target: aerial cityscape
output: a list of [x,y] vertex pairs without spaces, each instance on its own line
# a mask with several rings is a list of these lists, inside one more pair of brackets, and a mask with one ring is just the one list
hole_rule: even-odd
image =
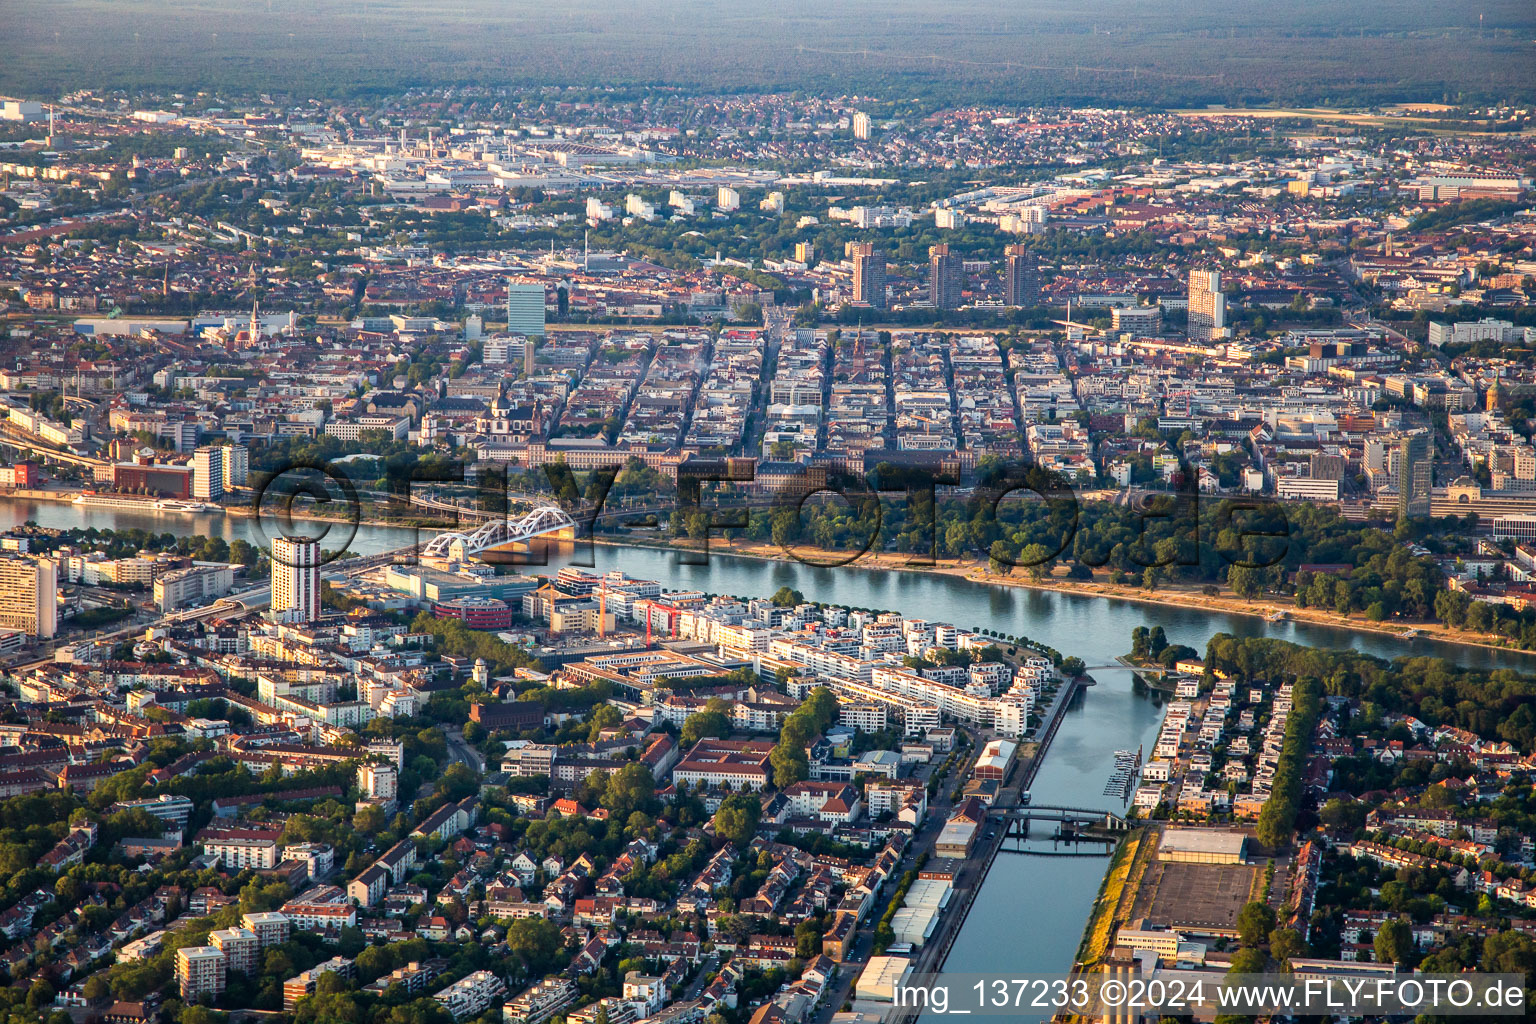
[[1406,0],[1355,13],[1308,0],[1263,5],[837,4],[465,5],[14,0],[0,49],[0,987],[7,1024],[928,1024],[954,1013],[1061,1022],[1523,1020],[1536,977],[1536,13],[1514,2],[1463,10]]

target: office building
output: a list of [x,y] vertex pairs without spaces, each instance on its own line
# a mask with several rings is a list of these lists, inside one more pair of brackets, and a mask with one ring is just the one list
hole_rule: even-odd
[[1225,331],[1226,307],[1225,296],[1221,291],[1219,271],[1191,270],[1188,279],[1188,335],[1193,340],[1210,340],[1221,337]]
[[194,805],[190,799],[182,795],[162,794],[154,797],[127,801],[120,801],[111,805],[110,811],[115,814],[122,811],[141,810],[179,831],[185,830],[188,825]]
[[174,570],[156,578],[153,585],[155,602],[160,611],[167,613],[177,611],[229,593],[233,584],[233,570],[228,566],[197,566],[188,569]]
[[951,254],[948,244],[941,243],[930,247],[929,287],[930,297],[935,309],[956,309],[961,305],[964,276],[962,258]]
[[176,958],[178,987],[182,1001],[188,1003],[195,1002],[205,994],[215,998],[224,991],[226,983],[227,962],[224,953],[214,945],[184,947],[177,950]]
[[32,559],[0,556],[0,630],[11,630],[42,639],[53,638],[57,629],[57,566],[47,558]]
[[1398,515],[1414,517],[1429,515],[1433,465],[1431,459],[1429,430],[1420,428],[1404,435],[1396,442],[1394,475],[1398,496]]
[[1035,259],[1023,244],[1011,244],[1005,249],[1006,263],[1004,278],[1005,304],[1009,306],[1033,306],[1039,304],[1039,285]]
[[866,305],[883,310],[886,305],[886,270],[884,253],[873,243],[853,243],[850,249],[853,261],[853,303]]
[[1135,337],[1151,337],[1157,335],[1161,329],[1161,310],[1159,306],[1143,306],[1115,307],[1111,310],[1112,332],[1129,334]]
[[872,132],[872,121],[868,114],[863,112],[857,112],[852,116],[851,126],[855,138],[861,140],[867,140],[871,138]]
[[1506,344],[1515,343],[1523,334],[1512,322],[1485,318],[1475,322],[1461,322],[1450,324],[1431,322],[1428,326],[1428,343],[1435,348],[1448,344],[1455,345],[1471,344],[1479,341],[1490,341]]
[[271,607],[280,622],[305,623],[316,621],[320,616],[320,564],[321,552],[318,540],[307,538],[292,538],[280,537],[273,540],[271,558]]
[[222,499],[224,494],[224,457],[221,448],[204,446],[194,450],[192,461],[192,496],[196,499],[208,501],[217,501]]
[[546,298],[544,286],[540,283],[519,283],[508,280],[508,332],[529,337],[544,337],[546,330]]

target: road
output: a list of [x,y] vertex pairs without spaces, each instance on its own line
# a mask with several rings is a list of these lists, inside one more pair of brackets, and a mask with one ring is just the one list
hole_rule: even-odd
[[[851,951],[839,968],[838,974],[812,1021],[816,1024],[830,1024],[831,1019],[851,997],[853,986],[873,951],[874,928],[883,917],[893,900],[900,877],[913,868],[920,857],[931,853],[938,836],[953,807],[949,794],[964,776],[968,766],[963,759],[958,763],[963,767],[941,784],[938,797],[928,805],[928,813],[889,880],[886,893],[858,931]],[[973,880],[974,884],[981,883],[978,878]]]
[[478,775],[484,770],[483,760],[479,754],[464,738],[459,728],[444,729],[448,749],[455,761],[465,764]]

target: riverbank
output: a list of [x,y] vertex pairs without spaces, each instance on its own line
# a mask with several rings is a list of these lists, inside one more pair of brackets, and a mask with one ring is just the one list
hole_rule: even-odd
[[1117,925],[1121,920],[1121,911],[1133,867],[1147,841],[1146,831],[1140,830],[1125,837],[1113,855],[1086,926],[1077,957],[1079,967],[1087,968],[1096,965],[1106,952]]
[[[955,882],[957,896],[941,919],[937,930],[914,958],[914,970],[919,973],[941,971],[1001,850],[1007,835],[1007,827],[999,824],[989,838],[985,837],[967,860]],[[1035,731],[1035,739],[1020,744],[1031,749],[1016,762],[1015,770],[998,794],[992,810],[1002,812],[1017,808],[1029,790],[1069,705],[1080,688],[1090,685],[1082,677],[1063,682]]]
[[[1341,615],[1331,609],[1299,608],[1287,601],[1243,598],[1231,593],[1204,594],[1205,584],[1162,584],[1152,592],[1099,580],[1083,581],[1049,578],[1035,579],[989,572],[986,562],[973,559],[940,559],[931,564],[912,564],[908,555],[874,551],[847,562],[848,553],[823,549],[795,548],[789,559],[814,567],[847,567],[957,578],[983,585],[1045,591],[1117,601],[1274,620],[1280,619],[1403,639],[1417,636],[1447,643],[1536,657],[1536,652],[1493,641],[1489,635],[1450,627],[1438,622],[1374,623],[1359,615]],[[786,561],[786,550],[773,545],[712,541],[708,553],[775,562]],[[699,552],[696,546],[685,543],[642,541],[638,545],[664,550]],[[597,538],[594,543],[630,547],[637,542]]]

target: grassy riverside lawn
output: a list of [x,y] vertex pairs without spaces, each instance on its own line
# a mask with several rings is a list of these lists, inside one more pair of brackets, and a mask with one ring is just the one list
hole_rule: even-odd
[[1138,853],[1147,842],[1145,830],[1140,830],[1127,836],[1115,851],[1100,887],[1079,948],[1077,959],[1079,967],[1095,965],[1109,948],[1109,942],[1118,919],[1123,895]]

